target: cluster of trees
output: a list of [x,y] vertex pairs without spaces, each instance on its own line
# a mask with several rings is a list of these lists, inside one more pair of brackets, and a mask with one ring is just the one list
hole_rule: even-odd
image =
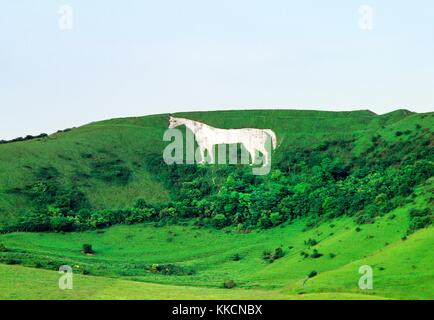
[[31,140],[41,138],[45,138],[49,136],[45,133],[41,133],[41,134],[35,136],[31,135],[28,135],[24,137],[19,137],[9,140],[0,140],[0,144],[4,144],[16,142]]
[[414,208],[410,210],[410,223],[409,228],[407,234],[410,234],[416,231],[416,230],[424,228],[429,225],[432,224],[433,218],[432,210],[431,208],[419,209]]
[[[266,176],[253,176],[250,169],[242,166],[218,166],[166,165],[159,155],[149,155],[145,165],[171,190],[173,202],[151,204],[139,198],[131,208],[116,210],[93,210],[83,192],[73,185],[68,187],[59,182],[59,174],[54,168],[42,168],[38,174],[36,183],[22,191],[35,203],[35,209],[27,214],[16,224],[4,230],[43,231],[49,230],[62,231],[81,230],[91,228],[101,228],[120,223],[130,224],[151,221],[161,224],[188,219],[194,220],[197,225],[219,227],[234,226],[240,230],[259,228],[264,229],[274,227],[298,217],[309,217],[309,225],[313,226],[322,221],[344,215],[351,215],[360,223],[370,223],[377,216],[388,212],[404,203],[415,187],[434,175],[433,154],[431,150],[432,134],[421,129],[408,141],[384,142],[380,136],[373,137],[371,147],[359,156],[351,156],[354,140],[339,140],[326,142],[314,148],[300,148],[281,150],[275,155],[271,173]],[[93,164],[90,171],[98,178],[127,184],[131,173],[118,161],[106,161]],[[411,212],[413,230],[432,222],[432,214]]]
[[201,225],[211,225],[219,228],[231,225],[241,229],[268,228],[276,226],[297,217],[309,217],[312,226],[321,221],[344,215],[353,215],[358,223],[371,223],[375,216],[389,212],[395,208],[404,204],[407,197],[414,191],[415,187],[434,175],[433,156],[431,145],[433,136],[425,130],[420,130],[408,140],[400,140],[393,142],[384,141],[380,135],[372,137],[372,146],[359,156],[351,156],[353,140],[338,140],[326,142],[315,148],[299,148],[280,151],[274,158],[272,173],[267,176],[254,176],[244,167],[225,167],[209,168],[190,166],[175,166],[167,167],[156,158],[151,164],[154,172],[162,172],[163,180],[172,191],[176,201],[173,205],[173,217],[189,217],[198,219],[197,223]]

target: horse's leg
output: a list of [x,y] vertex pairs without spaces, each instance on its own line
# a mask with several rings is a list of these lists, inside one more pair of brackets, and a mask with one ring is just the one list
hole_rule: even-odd
[[260,145],[262,146],[259,149],[260,153],[261,152],[263,156],[263,166],[264,166],[268,165],[270,161],[269,157],[269,153],[265,146],[264,145]]
[[215,160],[214,153],[214,147],[212,144],[210,147],[209,145],[206,149],[208,150],[208,154],[210,158],[210,161],[207,163],[211,164],[214,164],[214,158]]
[[199,145],[198,148],[199,148],[200,158],[201,158],[200,161],[197,161],[197,153],[196,156],[196,160],[198,164],[204,164],[205,162],[205,147],[201,145]]
[[253,166],[255,164],[256,156],[256,150],[254,148],[250,148],[246,150],[249,152],[249,153],[252,160],[251,161],[250,166]]

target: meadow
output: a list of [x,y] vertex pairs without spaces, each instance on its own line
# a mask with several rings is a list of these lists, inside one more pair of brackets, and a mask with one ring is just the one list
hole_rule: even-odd
[[[431,227],[418,232],[403,240],[408,223],[407,208],[399,208],[371,224],[360,227],[348,218],[341,218],[312,229],[305,230],[305,221],[301,219],[283,227],[249,233],[174,225],[158,227],[148,224],[128,226],[120,225],[103,230],[68,233],[13,233],[0,236],[0,242],[9,250],[0,254],[2,263],[1,297],[7,299],[21,298],[64,299],[248,299],[256,298],[263,299],[428,299],[432,298],[434,283],[432,268],[434,261],[433,256],[425,251],[434,244],[434,233]],[[55,270],[62,264],[72,265],[75,275],[74,290],[59,290],[58,285],[59,274]],[[373,268],[374,286],[373,290],[362,290],[357,286],[361,274],[357,271],[361,265],[369,265]],[[192,270],[191,274],[164,274],[152,271],[150,265],[177,265],[182,270]],[[263,251],[282,247],[285,256],[271,263],[263,259]],[[82,254],[83,243],[92,244],[94,255]],[[315,258],[301,256],[302,251],[311,254],[315,248],[322,256]],[[230,289],[224,288],[224,283],[231,280],[237,285]],[[313,271],[317,272],[316,277],[308,278],[308,274]],[[318,244],[310,245],[308,239],[314,239]]]

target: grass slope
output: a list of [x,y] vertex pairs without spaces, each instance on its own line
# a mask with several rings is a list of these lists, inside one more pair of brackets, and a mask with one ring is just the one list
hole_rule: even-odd
[[137,282],[110,278],[76,275],[73,279],[73,290],[60,290],[58,286],[59,276],[57,272],[17,266],[0,265],[0,272],[2,276],[0,284],[0,299],[15,300],[19,299],[34,300],[93,300],[108,299],[113,300],[136,299],[159,300],[190,300],[213,299],[219,300],[292,299],[374,299],[378,297],[370,297],[360,294],[340,293],[324,294],[308,294],[301,297],[288,294],[283,291],[235,289],[231,290],[197,287],[175,286]]
[[[305,231],[305,220],[301,219],[283,227],[243,234],[219,230],[178,225],[155,228],[149,224],[129,226],[115,226],[105,230],[74,233],[16,233],[0,235],[0,241],[10,250],[0,254],[1,261],[8,263],[18,263],[24,266],[55,269],[62,264],[72,265],[78,275],[84,268],[91,276],[77,276],[77,291],[63,292],[57,288],[58,273],[37,269],[0,265],[1,272],[0,287],[4,298],[35,298],[40,297],[70,299],[101,298],[120,299],[124,298],[163,299],[249,299],[253,298],[270,299],[349,299],[354,298],[431,299],[434,286],[433,257],[430,250],[434,242],[434,231],[433,227],[416,232],[406,240],[402,240],[408,225],[408,210],[424,201],[427,194],[421,191],[414,204],[399,208],[376,220],[374,224],[364,225],[359,230],[350,218],[341,218]],[[150,273],[145,266],[152,264],[164,264],[168,263],[195,270],[193,275],[167,275]],[[360,290],[357,285],[359,277],[358,268],[366,263],[374,269],[374,290]],[[270,264],[262,260],[262,251],[282,246],[286,255]],[[82,255],[81,248],[82,243],[91,243],[96,251],[93,256]],[[312,253],[314,248],[324,255],[319,258],[302,258],[301,252]],[[221,289],[226,280],[234,280],[238,286],[234,289]],[[304,242],[312,237],[320,242],[311,248]],[[319,274],[308,280],[307,274],[314,270]],[[234,254],[240,254],[241,260],[233,261]],[[49,280],[52,286],[38,285]],[[29,283],[32,273],[35,283]]]
[[[35,182],[35,172],[42,167],[52,166],[60,172],[62,181],[66,185],[75,185],[84,191],[94,209],[122,208],[130,206],[136,198],[142,197],[151,202],[156,202],[169,199],[168,191],[144,167],[144,157],[152,153],[162,154],[165,144],[161,139],[168,124],[168,115],[160,115],[132,118],[115,119],[92,123],[69,131],[56,133],[46,138],[0,145],[0,224],[13,221],[32,206],[25,197],[11,191],[17,188],[22,188]],[[272,128],[277,133],[278,143],[282,148],[298,145],[314,146],[326,140],[341,138],[356,138],[356,150],[360,151],[367,147],[373,135],[380,131],[392,139],[398,139],[393,135],[397,128],[414,128],[416,123],[429,128],[433,126],[433,114],[415,114],[402,110],[380,116],[368,111],[340,112],[283,110],[251,110],[249,111],[225,111],[181,113],[177,115],[205,122],[216,127],[229,128],[249,127]],[[90,173],[92,163],[98,160],[119,161],[132,172],[132,177],[126,186],[96,179]]]

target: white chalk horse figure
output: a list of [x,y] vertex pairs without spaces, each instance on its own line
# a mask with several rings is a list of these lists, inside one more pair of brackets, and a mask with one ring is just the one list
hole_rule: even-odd
[[236,144],[241,143],[249,153],[252,159],[251,166],[255,161],[256,150],[262,153],[264,158],[263,165],[264,166],[268,165],[270,157],[270,151],[266,148],[267,139],[271,138],[273,151],[276,147],[276,134],[270,129],[243,128],[241,129],[226,129],[216,128],[197,121],[189,120],[191,119],[170,117],[169,122],[169,128],[172,129],[180,125],[184,125],[193,132],[196,138],[199,148],[201,156],[201,161],[197,163],[205,163],[205,150],[207,150],[210,158],[210,163],[214,163],[214,145],[223,144]]

